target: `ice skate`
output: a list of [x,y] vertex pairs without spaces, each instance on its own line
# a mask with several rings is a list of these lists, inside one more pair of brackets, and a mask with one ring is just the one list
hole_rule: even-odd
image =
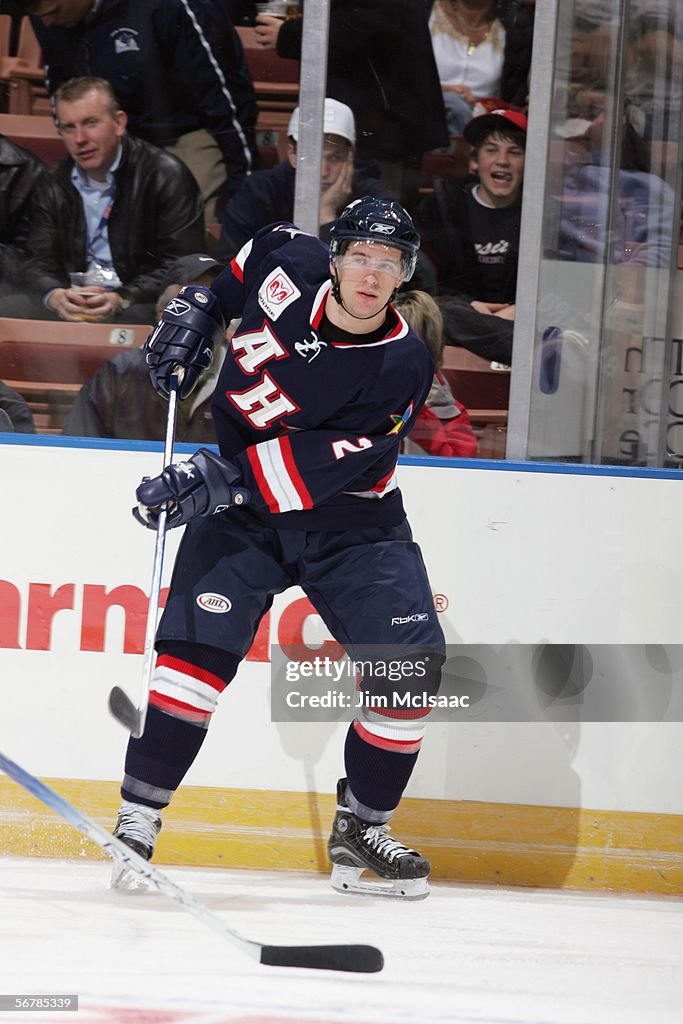
[[[338,892],[416,900],[425,898],[429,892],[428,877],[430,869],[429,861],[390,836],[388,825],[367,823],[360,820],[349,810],[345,799],[346,779],[340,779],[337,786],[337,810],[328,844],[328,853],[333,865],[331,884]],[[360,880],[364,871],[369,871],[379,879]]]
[[[151,859],[154,851],[156,839],[161,827],[161,817],[158,811],[141,804],[125,801],[121,805],[113,835],[135,852],[147,860]],[[111,888],[116,889],[132,890],[147,887],[134,874],[115,861],[113,865],[111,881]]]

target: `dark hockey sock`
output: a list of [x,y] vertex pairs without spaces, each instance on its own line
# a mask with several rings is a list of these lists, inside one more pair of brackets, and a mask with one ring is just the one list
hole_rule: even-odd
[[[125,761],[125,777],[120,791],[123,799],[160,809],[167,806],[197,756],[207,732],[207,728],[169,714],[151,705],[148,709],[144,735],[139,739],[130,738]],[[212,648],[202,648],[195,645],[168,642],[158,645],[158,653],[168,655],[210,672],[228,682],[233,678],[240,660],[238,656]]]
[[148,710],[144,735],[139,739],[130,738],[125,761],[125,773],[121,794],[124,799],[160,809],[168,805],[174,792],[179,786],[198,753],[207,733],[207,729],[170,716],[151,705]]
[[376,816],[365,814],[366,820],[386,821],[397,806],[408,783],[418,756],[417,752],[409,754],[386,750],[368,743],[357,734],[352,723],[347,734],[345,746],[345,765],[348,787],[356,801],[365,808],[379,812]]

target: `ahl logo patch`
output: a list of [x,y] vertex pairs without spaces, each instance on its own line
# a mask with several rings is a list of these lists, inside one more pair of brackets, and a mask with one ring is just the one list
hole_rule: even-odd
[[203,593],[196,598],[196,602],[200,608],[208,612],[216,614],[221,614],[229,612],[232,606],[231,601],[225,596],[214,593]]
[[267,276],[261,285],[258,295],[259,304],[271,320],[277,320],[284,310],[301,296],[301,292],[279,266]]

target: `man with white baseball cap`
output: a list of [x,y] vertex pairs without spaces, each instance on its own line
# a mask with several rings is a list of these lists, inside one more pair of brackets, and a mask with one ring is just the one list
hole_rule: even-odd
[[[293,220],[296,164],[299,133],[299,107],[292,112],[288,128],[287,158],[268,170],[255,172],[244,181],[226,209],[221,228],[221,235],[216,254],[217,259],[228,262],[259,229],[271,223]],[[324,106],[323,141],[320,190],[320,238],[328,240],[330,226],[345,206],[354,199],[366,195],[389,200],[395,198],[381,180],[379,166],[374,162],[354,162],[356,136],[354,115],[348,106],[334,99],[326,98]]]

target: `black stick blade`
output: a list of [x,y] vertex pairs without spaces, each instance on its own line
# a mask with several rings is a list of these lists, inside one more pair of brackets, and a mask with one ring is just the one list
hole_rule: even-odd
[[109,698],[109,709],[113,717],[117,719],[128,731],[134,734],[138,733],[140,722],[140,716],[138,711],[126,693],[120,687],[116,686],[110,691]]
[[368,945],[350,945],[276,946],[263,944],[260,959],[261,964],[277,966],[354,972],[363,973],[374,973],[382,970],[384,963],[383,955],[378,948]]

